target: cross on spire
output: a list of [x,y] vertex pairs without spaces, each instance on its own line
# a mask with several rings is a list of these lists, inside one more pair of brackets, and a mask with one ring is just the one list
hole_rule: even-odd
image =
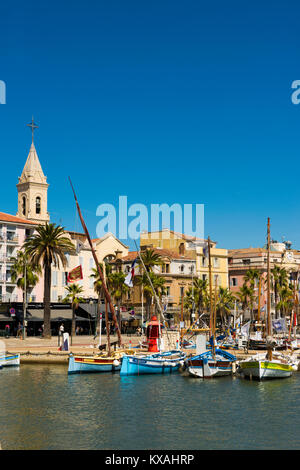
[[32,120],[30,124],[27,124],[28,127],[31,127],[32,133],[32,144],[34,141],[34,130],[39,127],[36,124],[35,126],[34,120],[32,115]]

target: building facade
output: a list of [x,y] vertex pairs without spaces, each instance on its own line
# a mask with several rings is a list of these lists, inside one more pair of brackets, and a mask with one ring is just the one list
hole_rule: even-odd
[[[22,292],[17,286],[16,281],[13,281],[11,274],[11,269],[14,257],[16,257],[24,242],[27,237],[33,234],[36,224],[30,221],[24,220],[15,216],[0,212],[0,300],[3,302],[22,302]],[[43,292],[41,279],[35,287],[29,289],[28,296],[33,301],[41,302],[43,298]]]
[[[230,289],[233,293],[237,293],[243,285],[245,275],[249,269],[256,269],[260,273],[261,279],[261,305],[265,305],[267,298],[266,286],[267,272],[267,248],[245,248],[241,249],[228,250],[229,283]],[[290,243],[284,243],[272,242],[270,246],[270,269],[274,268],[275,265],[286,269],[291,280],[297,283],[298,286],[300,271],[300,251],[292,249]],[[272,311],[274,311],[275,305],[274,293],[271,291],[271,299]],[[255,290],[258,298],[258,281],[256,281]]]

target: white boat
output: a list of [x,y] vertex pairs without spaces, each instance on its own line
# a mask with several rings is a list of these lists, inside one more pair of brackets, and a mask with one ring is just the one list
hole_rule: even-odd
[[296,365],[295,361],[288,355],[280,354],[282,353],[271,351],[276,346],[277,342],[272,336],[271,308],[270,285],[270,220],[268,217],[267,234],[267,314],[267,336],[265,342],[266,348],[268,349],[267,353],[260,354],[250,357],[250,358],[239,363],[241,375],[250,378],[255,378],[259,380],[266,379],[274,379],[290,377],[295,369]]
[[294,370],[298,370],[298,361],[288,355],[281,354],[274,352],[272,354],[272,360],[268,359],[268,354],[258,354],[253,356],[246,360],[240,362],[239,365],[241,374],[245,377],[251,378],[255,378],[259,380],[266,379],[279,378],[283,378],[290,377]]
[[231,375],[235,370],[235,365],[236,357],[232,355],[226,351],[220,349],[216,349],[214,354],[209,350],[199,355],[189,358],[185,361],[185,365],[189,375],[196,377],[203,378],[208,378],[224,376]]
[[4,366],[2,367],[16,366],[20,366],[20,354],[11,354],[5,353],[0,355],[0,365]]

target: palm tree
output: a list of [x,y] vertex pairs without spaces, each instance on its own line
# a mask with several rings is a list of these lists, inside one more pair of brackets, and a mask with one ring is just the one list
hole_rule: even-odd
[[[162,264],[162,258],[160,254],[155,252],[155,250],[151,249],[145,249],[147,250],[141,252],[141,257],[146,268],[147,272],[153,271],[153,266],[157,266]],[[138,261],[139,265],[143,265],[142,264],[140,260]]]
[[203,312],[207,297],[207,290],[208,284],[207,280],[198,279],[194,279],[193,283],[194,287],[195,301],[197,305],[198,313],[199,317]]
[[[22,289],[23,293],[23,304],[27,296],[28,290],[36,285],[39,279],[41,272],[41,267],[38,265],[34,265],[30,262],[28,254],[23,251],[17,251],[17,257],[13,257],[9,260],[13,263],[11,267],[11,275],[12,281],[17,283],[18,288]],[[25,285],[25,276],[26,277],[26,287]],[[25,293],[25,286],[27,291]]]
[[219,287],[219,292],[218,292],[216,309],[221,319],[222,325],[224,321],[229,315],[230,315],[231,311],[234,306],[235,298],[232,292],[227,288]]
[[71,345],[72,343],[72,338],[75,337],[75,331],[76,323],[75,316],[76,310],[78,307],[79,303],[84,302],[84,300],[80,295],[83,291],[83,287],[77,284],[73,284],[69,285],[65,288],[67,293],[66,297],[63,300],[63,302],[72,304],[72,317],[71,338]]
[[242,309],[244,314],[248,306],[248,302],[253,303],[254,299],[254,295],[253,291],[250,287],[245,284],[243,284],[243,285],[236,294],[236,296],[238,300],[242,305]]
[[287,315],[291,310],[292,309],[294,304],[294,299],[293,292],[288,286],[284,286],[280,288],[280,299],[277,305],[283,315]]
[[46,225],[40,225],[36,228],[36,232],[26,240],[23,247],[26,253],[33,264],[42,266],[44,273],[44,337],[49,339],[51,336],[51,316],[50,301],[51,279],[51,266],[60,268],[60,262],[64,268],[67,264],[66,252],[74,251],[75,247],[69,238],[65,234],[64,228],[53,223],[46,223]]
[[[142,273],[144,274],[137,276],[137,284],[143,286],[144,292],[146,299],[146,317],[148,321],[150,318],[152,298],[153,298],[153,293],[151,285],[148,277],[146,273]],[[155,274],[151,271],[149,271],[148,274],[152,283],[155,292],[159,298],[164,294],[164,290],[165,280],[164,278]]]
[[249,283],[250,287],[254,289],[256,280],[259,280],[260,274],[259,270],[252,268],[246,272],[246,273],[244,277],[244,282],[245,284]]
[[244,286],[248,287],[249,291],[248,292],[249,301],[251,313],[251,320],[253,320],[253,314],[254,302],[255,298],[254,293],[255,285],[260,276],[260,274],[259,270],[251,268],[246,273],[244,277]]
[[110,280],[112,292],[113,297],[114,297],[118,307],[118,321],[120,329],[121,329],[121,311],[120,309],[123,296],[127,291],[128,293],[129,287],[124,283],[126,275],[122,272],[115,272],[110,275]]
[[283,305],[279,306],[278,305],[281,299],[280,298],[280,291],[281,291],[283,287],[288,287],[288,274],[285,268],[281,268],[280,266],[276,265],[273,266],[275,267],[271,269],[272,276],[273,280],[272,285],[274,291],[275,303],[275,312],[277,317],[277,313],[278,307],[280,310],[282,306]]

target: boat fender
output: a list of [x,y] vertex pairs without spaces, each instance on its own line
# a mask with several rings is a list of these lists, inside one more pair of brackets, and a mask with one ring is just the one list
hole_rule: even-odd
[[113,361],[113,365],[116,367],[118,367],[120,365],[120,361],[116,359]]

